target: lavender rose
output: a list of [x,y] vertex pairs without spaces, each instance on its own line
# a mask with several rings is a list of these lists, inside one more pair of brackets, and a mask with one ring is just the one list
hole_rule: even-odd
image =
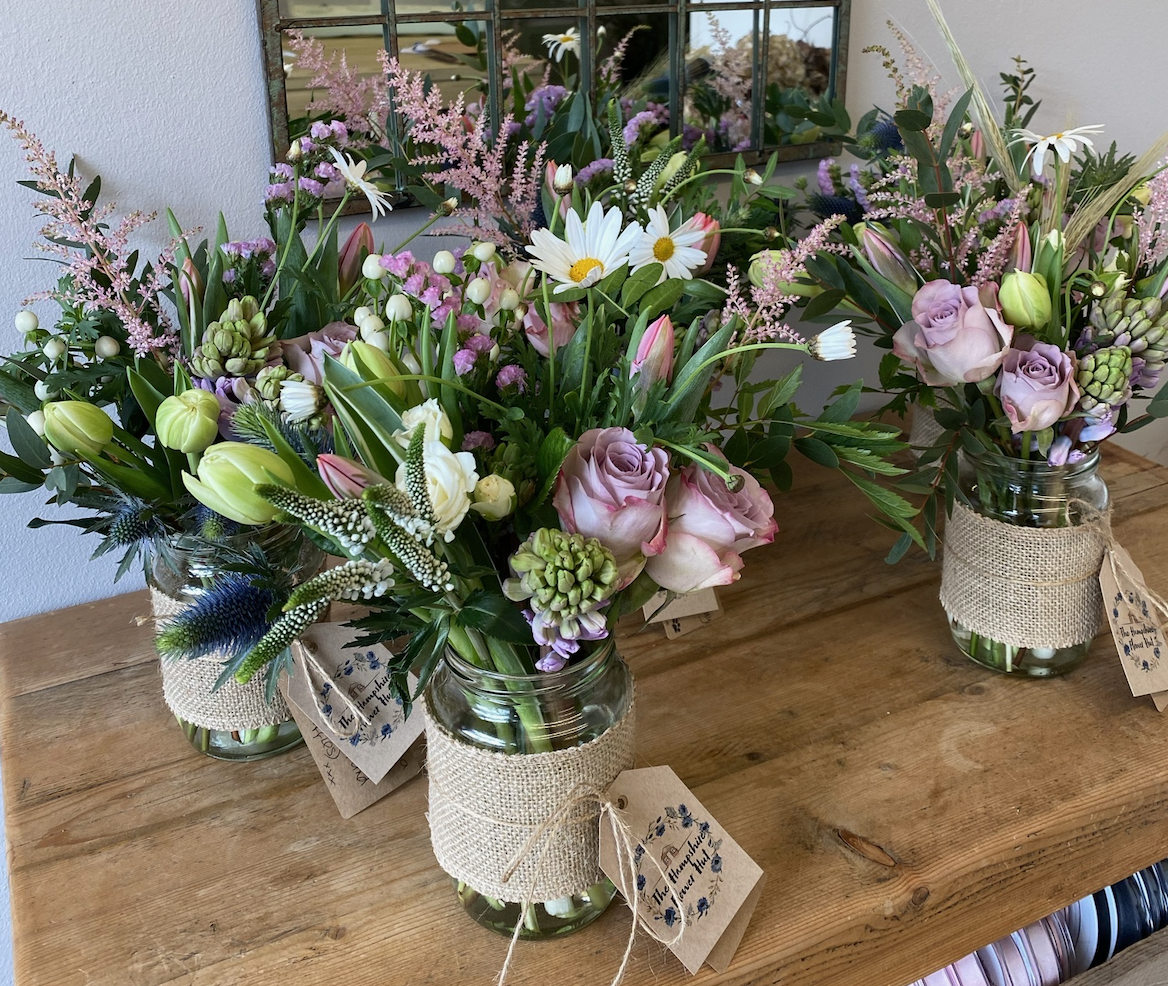
[[661,448],[649,449],[637,442],[631,430],[615,428],[587,430],[565,459],[558,478],[553,504],[566,531],[596,538],[613,554],[620,572],[619,588],[629,584],[643,569],[646,557],[659,554],[665,547],[666,523],[665,489],[669,479],[668,456]]
[[994,392],[1000,399],[1014,433],[1040,431],[1053,425],[1073,409],[1080,396],[1075,380],[1076,365],[1072,355],[1051,344],[1037,342],[1028,336],[1020,336],[1017,347],[1007,351]]
[[925,284],[915,294],[911,308],[913,320],[905,323],[893,336],[893,350],[901,359],[915,364],[922,380],[930,386],[951,386],[984,380],[993,374],[1001,364],[1013,335],[1013,328],[1006,324],[997,306],[996,285],[984,289],[984,299],[975,287],[961,287],[945,280],[935,280]]
[[[692,464],[671,480],[667,492],[669,523],[664,553],[648,559],[646,571],[660,587],[680,594],[735,581],[742,566],[741,552],[773,541],[777,528],[772,499],[754,478],[738,467],[730,466],[730,474],[741,478],[742,486],[732,493],[720,476]],[[708,451],[717,452],[712,446],[707,446]]]
[[318,331],[283,342],[283,357],[286,364],[292,371],[303,375],[306,380],[319,386],[323,383],[323,367],[325,354],[338,360],[346,344],[357,338],[357,331],[355,327],[344,322],[331,322]]

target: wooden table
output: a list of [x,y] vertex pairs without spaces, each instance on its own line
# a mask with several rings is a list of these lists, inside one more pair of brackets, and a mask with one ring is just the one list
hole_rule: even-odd
[[[639,687],[639,761],[671,766],[767,872],[766,888],[743,943],[726,975],[704,970],[693,982],[798,986],[899,986],[1168,854],[1168,724],[1147,699],[1132,699],[1108,636],[1099,638],[1085,667],[1055,682],[1016,681],[981,670],[955,653],[936,596],[939,568],[919,557],[886,566],[887,536],[836,474],[808,465],[777,509],[781,530],[774,545],[751,552],[743,579],[722,595],[725,617],[672,643],[653,630],[622,642]],[[194,754],[162,704],[149,631],[133,621],[148,608],[144,594],[132,594],[0,626],[0,719],[18,986],[33,984],[490,984],[507,944],[464,917],[430,850],[420,778],[348,822],[340,820],[306,751],[241,766]],[[1155,587],[1168,587],[1168,471],[1112,446],[1104,470],[1115,500],[1117,532]],[[616,905],[593,926],[568,940],[520,946],[511,982],[558,986],[609,983],[620,958],[629,912]],[[626,982],[662,985],[690,981],[678,961],[642,934]]]

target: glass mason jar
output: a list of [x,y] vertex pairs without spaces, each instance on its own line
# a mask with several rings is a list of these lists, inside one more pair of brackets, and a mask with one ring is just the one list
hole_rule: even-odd
[[[427,684],[427,705],[430,716],[455,738],[480,749],[512,755],[544,753],[583,745],[600,737],[624,717],[632,702],[632,679],[610,636],[584,657],[560,671],[526,676],[501,674],[471,664],[450,650]],[[456,892],[467,913],[480,925],[511,938],[522,916],[521,938],[536,939],[571,933],[594,921],[610,904],[617,890],[604,876],[600,881],[570,896],[526,906],[488,896],[453,878]]]
[[[194,602],[214,581],[231,559],[238,561],[253,546],[261,547],[269,564],[290,574],[293,583],[299,583],[320,569],[325,556],[295,526],[272,525],[263,529],[249,528],[212,542],[184,535],[177,535],[166,548],[155,557],[150,586],[168,598],[166,604],[172,613]],[[304,742],[299,729],[284,705],[282,697],[276,692],[273,708],[284,712],[281,721],[256,728],[227,729],[206,727],[175,713],[176,720],[191,744],[202,753],[217,759],[233,761],[257,760],[290,750]],[[262,676],[257,676],[246,688],[264,689],[265,685]]]
[[[965,453],[962,463],[960,485],[974,511],[995,521],[1030,528],[1060,528],[1082,524],[1083,504],[1098,512],[1107,510],[1110,492],[1098,472],[1100,453],[1096,450],[1077,462],[1055,467],[1042,460],[1026,460],[1002,455]],[[1090,638],[1069,646],[1016,647],[973,632],[951,617],[950,626],[955,641],[962,652],[976,663],[995,671],[1026,677],[1051,677],[1071,671],[1083,662],[1092,644]]]

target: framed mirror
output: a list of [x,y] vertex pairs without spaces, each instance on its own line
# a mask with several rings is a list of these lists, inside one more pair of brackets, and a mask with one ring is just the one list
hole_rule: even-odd
[[[545,82],[567,88],[591,87],[619,45],[622,103],[651,114],[690,147],[703,136],[717,166],[741,154],[752,165],[777,154],[780,160],[815,159],[839,152],[836,109],[844,104],[850,0],[585,0],[556,4],[548,0],[355,0],[260,0],[264,61],[269,93],[273,160],[282,161],[292,138],[306,132],[312,117],[314,79],[331,59],[331,73],[343,72],[354,109],[382,83],[381,52],[386,51],[408,69],[425,73],[449,100],[461,93],[493,118],[500,118],[499,98],[514,71],[544,63]],[[391,115],[375,122],[392,141],[399,123]],[[311,40],[312,55],[306,58],[304,44],[289,43],[294,34]]]

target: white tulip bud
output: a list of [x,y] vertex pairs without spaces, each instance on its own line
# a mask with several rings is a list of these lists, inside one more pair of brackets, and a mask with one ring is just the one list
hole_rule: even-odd
[[100,359],[109,359],[115,357],[119,354],[121,347],[117,339],[109,336],[101,336],[96,340],[94,350],[96,356]]
[[40,410],[36,410],[26,416],[26,421],[36,434],[43,437],[45,432],[45,417],[44,412]]
[[456,261],[454,256],[450,251],[444,250],[437,252],[433,260],[432,266],[435,273],[445,275],[453,273],[456,265]]
[[66,350],[66,344],[60,339],[54,337],[46,342],[43,347],[42,351],[47,358],[55,361],[65,354]]
[[381,318],[374,314],[370,314],[360,323],[359,327],[360,335],[363,340],[368,342],[371,335],[381,332],[384,328],[385,324]]
[[358,326],[367,318],[371,315],[375,314],[373,310],[366,306],[360,306],[353,312],[353,324]]
[[466,295],[473,304],[482,305],[487,301],[491,294],[492,287],[490,281],[485,278],[477,278],[470,282],[466,289]]
[[508,288],[501,293],[499,304],[500,310],[513,311],[518,308],[520,301],[519,295],[514,289]]
[[574,183],[573,167],[569,164],[564,164],[558,166],[554,175],[553,182],[553,189],[559,195],[569,195],[573,191]]
[[15,317],[15,326],[17,330],[23,334],[27,334],[36,330],[40,324],[37,316],[34,312],[27,310],[22,310],[17,313]]
[[34,392],[37,398],[42,401],[47,401],[55,399],[59,394],[59,392],[52,390],[49,386],[46,381],[40,380],[34,384]]
[[388,299],[385,306],[386,317],[391,321],[406,321],[413,317],[413,309],[409,298],[401,294],[395,294]]
[[388,334],[383,331],[376,331],[368,334],[364,339],[367,344],[383,352],[389,352],[390,348],[390,340]]
[[420,364],[412,352],[407,349],[400,354],[401,361],[411,375],[418,375],[422,372]]
[[381,280],[387,276],[388,272],[380,263],[381,259],[380,255],[374,254],[369,254],[362,263],[362,275],[366,278],[372,280]]
[[481,263],[486,263],[494,259],[496,252],[495,244],[488,242],[475,243],[471,250],[471,254]]

